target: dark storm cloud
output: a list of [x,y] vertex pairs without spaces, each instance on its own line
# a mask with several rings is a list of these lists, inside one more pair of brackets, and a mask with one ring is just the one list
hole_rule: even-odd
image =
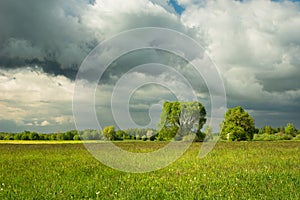
[[42,0],[27,0],[26,3],[16,0],[0,1],[0,25],[1,29],[0,38],[0,67],[5,68],[16,68],[26,66],[31,66],[38,65],[43,67],[44,71],[55,74],[61,74],[73,77],[76,69],[90,50],[96,46],[97,40],[92,31],[87,28],[81,21],[82,12],[88,8],[88,2],[72,0],[71,1],[55,0],[48,1]]
[[[43,68],[45,72],[56,75],[61,74],[73,79],[76,72],[82,61],[95,46],[107,36],[127,29],[148,26],[159,26],[177,29],[183,29],[179,22],[162,10],[157,13],[154,11],[140,11],[141,13],[148,12],[137,18],[135,13],[127,12],[125,7],[123,11],[111,12],[112,7],[116,6],[106,2],[100,2],[98,6],[94,6],[95,0],[71,0],[67,1],[63,0],[53,0],[49,1],[43,0],[27,0],[26,3],[18,0],[0,1],[0,25],[1,29],[0,38],[0,67],[5,68],[17,68],[25,66],[33,66],[37,65]],[[90,24],[93,20],[97,23],[93,25]]]

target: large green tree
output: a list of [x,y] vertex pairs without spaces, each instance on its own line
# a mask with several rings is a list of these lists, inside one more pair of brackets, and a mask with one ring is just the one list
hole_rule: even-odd
[[158,139],[163,140],[169,140],[173,138],[180,140],[185,136],[191,133],[195,133],[199,137],[198,140],[203,140],[206,134],[201,133],[201,129],[206,121],[206,111],[203,105],[199,102],[180,102],[176,101],[174,102],[166,102],[164,103],[159,126],[159,130]]
[[238,140],[236,141],[245,140],[252,140],[253,136],[255,132],[254,120],[253,117],[248,114],[242,107],[239,106],[234,108],[228,109],[228,110],[225,115],[225,118],[221,125],[221,132],[220,134],[222,139],[225,139],[233,141]]

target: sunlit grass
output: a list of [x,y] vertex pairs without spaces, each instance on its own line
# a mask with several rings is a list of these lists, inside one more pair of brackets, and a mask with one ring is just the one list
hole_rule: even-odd
[[54,141],[48,140],[50,141],[34,140],[0,140],[0,144],[75,144],[82,143],[82,141],[60,141],[52,140]]
[[[102,164],[92,157],[82,144],[55,143],[42,144],[44,143],[19,145],[11,144],[0,144],[0,199],[300,199],[299,189],[300,185],[300,150],[300,142],[221,142],[217,144],[213,151],[202,160],[198,156],[201,144],[196,142],[180,159],[163,169],[153,172],[142,174],[134,174],[117,171]],[[155,150],[159,146],[165,144],[153,142],[126,143],[121,142],[117,144],[125,149],[133,151]]]

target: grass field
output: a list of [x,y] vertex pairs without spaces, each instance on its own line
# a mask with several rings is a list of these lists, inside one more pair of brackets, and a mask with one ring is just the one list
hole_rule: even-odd
[[[51,143],[47,144],[8,144],[0,143],[0,199],[300,199],[300,142],[288,142],[219,142],[212,152],[203,159],[198,158],[200,143],[193,144],[183,157],[167,167],[158,171],[142,174],[134,174],[117,171],[105,166],[92,157],[82,144]],[[154,142],[121,142],[117,145],[131,151],[141,151],[145,148],[157,148],[164,145],[164,143]]]

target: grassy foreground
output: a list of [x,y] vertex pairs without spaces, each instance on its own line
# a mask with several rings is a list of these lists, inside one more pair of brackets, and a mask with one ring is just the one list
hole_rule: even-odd
[[[198,156],[201,143],[193,144],[183,157],[167,167],[158,171],[142,174],[134,174],[117,171],[105,166],[92,157],[82,144],[0,144],[0,199],[300,199],[300,149],[300,142],[293,142],[219,142],[212,152],[202,160]],[[126,142],[116,144],[129,151],[141,151],[145,148],[156,148],[164,145],[164,143],[152,142],[147,143],[141,142]]]

